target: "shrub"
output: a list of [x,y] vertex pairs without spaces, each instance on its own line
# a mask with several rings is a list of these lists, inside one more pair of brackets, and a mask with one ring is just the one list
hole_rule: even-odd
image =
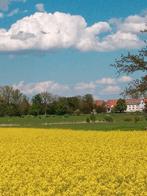
[[96,120],[96,118],[94,114],[91,114],[90,116],[90,120],[93,122],[97,121]]
[[86,119],[87,124],[88,123],[90,123],[90,118],[88,116]]

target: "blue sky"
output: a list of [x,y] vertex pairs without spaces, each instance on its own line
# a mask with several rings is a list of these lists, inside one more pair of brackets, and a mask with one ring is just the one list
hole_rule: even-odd
[[115,70],[109,65],[114,62],[115,58],[119,57],[121,53],[126,53],[128,50],[133,52],[142,47],[144,43],[141,38],[140,32],[144,27],[147,20],[147,0],[135,0],[131,1],[125,0],[107,0],[106,3],[102,0],[50,0],[31,0],[0,0],[0,85],[12,85],[25,93],[29,96],[42,91],[48,91],[54,94],[64,95],[68,96],[80,94],[91,93],[96,97],[105,99],[119,97],[121,90],[136,76],[121,76],[116,79]]

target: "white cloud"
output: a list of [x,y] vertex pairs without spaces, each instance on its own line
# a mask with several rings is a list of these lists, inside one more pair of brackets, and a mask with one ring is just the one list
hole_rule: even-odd
[[41,12],[45,12],[44,4],[43,3],[39,3],[35,5],[37,11]]
[[101,94],[109,94],[107,95],[117,94],[121,92],[121,88],[118,86],[108,85],[110,86],[105,87],[101,92]]
[[128,76],[123,76],[119,78],[118,77],[118,82],[125,83],[130,82],[134,79],[132,77]]
[[107,36],[103,42],[103,48],[105,48],[105,50],[109,50],[122,49],[122,48],[127,49],[136,48],[140,47],[144,45],[144,42],[140,40],[138,36],[136,35],[138,34],[134,34],[130,32],[126,32],[118,31],[117,32]]
[[7,16],[10,17],[15,15],[18,14],[19,10],[19,8],[17,8],[13,10],[9,13],[8,14]]
[[[128,76],[123,76],[119,78],[109,78],[111,77],[105,78],[107,77],[97,80],[98,81],[85,82],[81,82],[76,84],[70,85],[66,84],[62,84],[54,81],[45,81],[33,83],[26,83],[22,81],[17,84],[14,84],[13,87],[18,89],[27,95],[32,95],[46,91],[51,92],[49,93],[56,94],[62,96],[68,96],[81,95],[85,94],[90,93],[98,97],[102,95],[110,96],[117,95],[121,92],[121,88],[123,88],[122,84],[126,82],[128,82],[132,80],[132,78]],[[13,55],[8,58],[16,58]],[[98,85],[101,84],[100,86]]]
[[119,78],[117,78],[105,77],[98,80],[97,79],[95,83],[97,84],[108,85],[113,85],[119,83],[117,82],[121,83],[125,83],[130,82],[134,79],[132,77],[128,76],[123,76]]
[[39,93],[46,91],[47,91],[54,94],[59,94],[59,95],[63,93],[64,93],[69,90],[69,89],[68,85],[59,84],[59,83],[52,81],[46,81],[35,83],[28,83],[28,84],[23,82],[22,80],[21,82],[12,86],[17,89],[18,89],[24,93],[28,95],[31,95]]
[[74,88],[74,90],[79,91],[84,91],[82,90],[87,91],[96,89],[96,86],[94,82],[92,82],[86,83],[83,82],[76,84]]
[[145,16],[141,16],[137,15],[128,16],[124,21],[120,21],[118,24],[118,28],[123,32],[139,33],[140,31],[145,29],[146,28],[147,14]]
[[[138,16],[139,20],[136,16],[130,16],[120,23],[125,26],[128,24],[132,25],[133,21],[137,25],[134,27],[130,27],[130,30],[126,31],[126,29],[121,27],[122,26],[117,25],[118,30],[114,32],[112,22],[98,22],[90,26],[88,26],[85,20],[82,16],[66,14],[67,13],[56,12],[52,14],[50,13],[44,13],[38,12],[30,16],[25,17],[13,24],[8,30],[4,29],[0,29],[0,52],[8,52],[28,50],[49,50],[63,48],[73,48],[77,49],[81,51],[108,51],[120,49],[125,48],[125,49],[143,47],[144,42],[140,40],[138,34],[145,23],[144,21],[140,27],[140,20],[145,21],[146,16]],[[107,35],[102,38],[100,33],[107,32]],[[134,30],[132,29],[137,28]]]
[[97,84],[101,84],[106,85],[115,84],[116,82],[116,80],[112,78],[108,77],[107,78],[103,78],[96,81]]

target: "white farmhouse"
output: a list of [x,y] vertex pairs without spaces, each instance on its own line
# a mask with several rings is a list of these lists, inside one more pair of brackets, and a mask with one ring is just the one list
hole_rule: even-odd
[[[125,100],[127,105],[126,113],[127,112],[142,112],[145,106],[145,103],[147,103],[147,98],[145,99],[127,99]],[[107,108],[107,112],[111,112],[114,107],[115,107],[117,103],[117,99],[113,99],[105,101],[103,100],[96,100],[96,102],[95,102],[97,106],[99,106],[103,104],[104,103],[105,103]]]
[[126,99],[126,101],[127,107],[126,112],[132,112],[141,111],[139,112],[143,111],[145,104],[145,99]]

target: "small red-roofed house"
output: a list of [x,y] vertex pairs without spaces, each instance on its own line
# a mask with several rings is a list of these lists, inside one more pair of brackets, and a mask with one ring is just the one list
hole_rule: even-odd
[[[126,113],[127,112],[138,112],[136,111],[142,112],[145,106],[145,103],[147,103],[147,98],[143,99],[127,99],[125,100],[127,105]],[[114,107],[115,107],[117,103],[117,99],[113,99],[105,101],[101,100],[98,100],[95,102],[97,107],[98,106],[99,106],[103,104],[104,103],[105,103],[107,108],[107,112],[111,112]]]
[[116,106],[117,100],[118,99],[111,99],[113,100],[108,100],[106,103],[107,107],[107,111],[110,112],[111,112],[114,107]]

